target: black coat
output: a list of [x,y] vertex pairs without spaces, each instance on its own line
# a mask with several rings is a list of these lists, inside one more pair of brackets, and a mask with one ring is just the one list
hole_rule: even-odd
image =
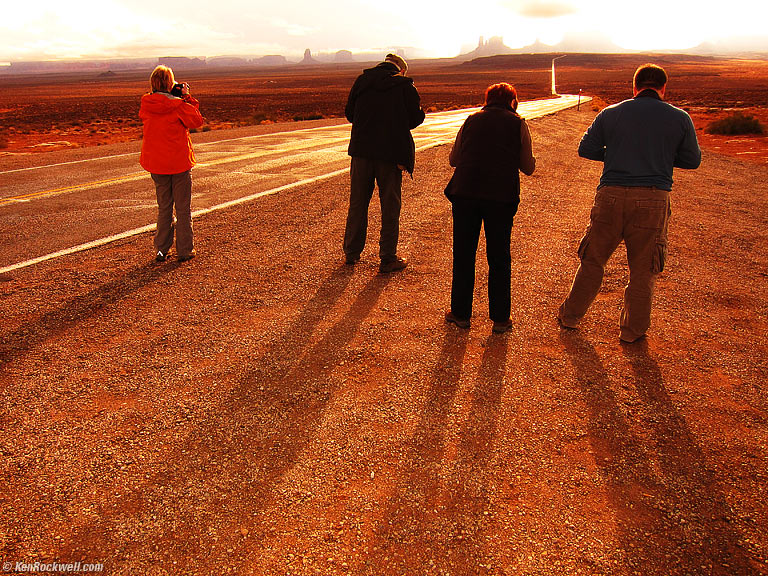
[[387,161],[405,166],[409,173],[413,172],[415,160],[415,146],[410,130],[418,126],[423,122],[425,115],[420,105],[420,98],[411,78],[399,75],[397,66],[389,62],[383,62],[373,68],[367,69],[357,78],[350,92],[345,110],[346,117],[352,124],[351,136],[348,150],[350,156]]
[[451,154],[451,164],[456,168],[445,192],[449,199],[453,196],[471,197],[510,203],[518,205],[520,195],[520,165],[522,119],[511,108],[489,105],[468,117],[459,132]]

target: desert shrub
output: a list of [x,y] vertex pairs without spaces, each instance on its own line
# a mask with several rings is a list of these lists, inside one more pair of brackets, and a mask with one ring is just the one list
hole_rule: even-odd
[[598,96],[592,96],[592,101],[590,102],[591,106],[591,110],[595,112],[599,112],[609,104],[604,100]]
[[293,120],[297,122],[299,121],[323,119],[325,117],[321,114],[309,114],[307,115],[300,115],[294,116]]
[[256,112],[251,115],[249,124],[257,125],[268,120],[267,114],[263,112]]
[[706,132],[711,134],[728,135],[755,134],[764,134],[764,129],[760,121],[752,116],[743,114],[739,112],[735,112],[734,114],[719,120],[710,123],[706,128]]
[[201,129],[202,132],[206,132],[211,131],[211,127],[208,125],[204,125]]

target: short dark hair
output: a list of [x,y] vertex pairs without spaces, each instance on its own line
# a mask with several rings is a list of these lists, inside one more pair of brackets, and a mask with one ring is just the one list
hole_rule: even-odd
[[517,93],[515,88],[510,84],[504,82],[491,85],[485,90],[485,105],[502,105],[511,107],[513,101],[517,99]]
[[654,64],[648,63],[637,68],[633,78],[633,85],[635,89],[640,90],[649,88],[659,90],[666,85],[668,78],[667,74],[663,68]]

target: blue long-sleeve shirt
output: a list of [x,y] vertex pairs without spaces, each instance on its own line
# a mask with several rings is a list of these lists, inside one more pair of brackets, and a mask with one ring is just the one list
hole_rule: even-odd
[[663,101],[654,90],[645,90],[633,98],[606,108],[599,113],[580,141],[578,152],[580,157],[605,162],[599,186],[654,187],[671,191],[673,168],[695,169],[701,164],[701,154],[692,120],[686,112]]

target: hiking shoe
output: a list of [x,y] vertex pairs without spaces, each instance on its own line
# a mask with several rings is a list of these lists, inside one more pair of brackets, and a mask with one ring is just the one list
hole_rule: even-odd
[[470,319],[463,320],[458,318],[450,311],[445,313],[445,322],[455,324],[458,328],[466,329],[470,328]]
[[564,320],[562,318],[559,313],[558,313],[556,317],[558,323],[560,327],[560,328],[570,330],[576,330],[578,326],[566,324]]
[[179,262],[185,262],[190,260],[196,256],[196,253],[194,249],[190,253],[182,256],[179,256],[178,259]]
[[407,261],[402,258],[398,257],[394,260],[386,262],[382,261],[378,270],[382,273],[389,273],[401,270],[407,267]]
[[351,266],[355,265],[360,260],[360,256],[358,255],[347,255],[345,258],[345,264]]
[[505,321],[498,322],[494,321],[493,323],[492,332],[498,334],[506,332],[511,329],[513,324],[510,318]]
[[639,335],[639,336],[622,332],[620,335],[620,343],[625,344],[630,344],[635,343],[641,341],[646,338],[646,334]]
[[165,262],[167,257],[166,256],[162,251],[158,251],[155,258],[155,262]]

